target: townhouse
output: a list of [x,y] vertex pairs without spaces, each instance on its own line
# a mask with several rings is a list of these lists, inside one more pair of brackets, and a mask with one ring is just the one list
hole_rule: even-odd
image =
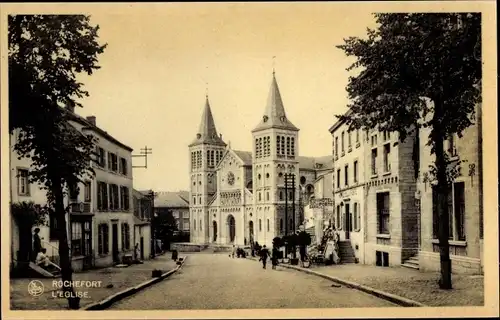
[[[97,160],[92,165],[96,175],[78,186],[69,186],[70,193],[65,199],[65,204],[69,209],[66,217],[68,238],[73,269],[77,271],[97,267],[107,266],[120,263],[125,255],[131,255],[133,251],[133,245],[131,239],[131,233],[134,225],[131,192],[132,188],[131,155],[132,149],[117,140],[96,125],[96,118],[92,116],[85,119],[70,110],[70,124],[84,134],[90,134],[97,138],[96,148]],[[11,157],[10,161],[11,175],[11,203],[15,203],[32,201],[42,205],[46,203],[46,192],[38,185],[29,183],[27,178],[31,163],[28,158],[19,158],[12,148],[16,141],[17,131],[11,137]],[[46,224],[41,226],[32,226],[32,230],[36,227],[40,228],[40,235],[42,239],[42,246],[47,248],[47,253],[53,261],[58,262],[58,253],[59,241],[56,236],[54,219],[51,215]],[[14,267],[18,261],[21,244],[27,236],[19,233],[20,227],[15,217],[11,216],[12,236],[11,234],[12,263]]]
[[360,263],[365,263],[366,221],[367,204],[366,202],[367,194],[365,170],[365,153],[366,137],[360,129],[352,131],[348,130],[348,126],[343,121],[339,121],[329,129],[332,136],[333,142],[334,169],[333,192],[333,196],[335,205],[333,225],[340,235],[340,240],[345,241],[350,243],[356,257]]
[[[450,167],[459,166],[458,175],[450,186],[448,197],[450,257],[452,261],[452,273],[483,273],[483,191],[482,140],[482,104],[477,104],[475,111],[475,123],[464,131],[461,139],[456,135],[450,136],[444,143],[445,150],[448,154]],[[435,156],[430,154],[430,148],[426,145],[430,130],[423,127],[420,131],[420,161],[419,176],[417,184],[421,212],[420,227],[420,246],[417,260],[419,269],[436,271],[440,270],[438,230],[439,223],[437,211],[435,206],[437,193],[434,187],[435,183],[428,171],[430,164],[434,163]]]

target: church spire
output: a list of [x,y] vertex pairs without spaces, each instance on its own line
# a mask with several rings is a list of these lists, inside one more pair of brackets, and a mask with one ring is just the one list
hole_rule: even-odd
[[270,128],[277,128],[286,129],[294,131],[299,131],[299,129],[290,122],[287,117],[277,82],[274,67],[273,72],[271,85],[264,114],[260,123],[252,132],[254,132]]
[[199,144],[208,144],[219,145],[226,146],[222,139],[222,136],[218,135],[217,131],[211,110],[208,95],[208,91],[206,94],[206,99],[204,109],[197,133],[196,138],[191,144],[190,147]]

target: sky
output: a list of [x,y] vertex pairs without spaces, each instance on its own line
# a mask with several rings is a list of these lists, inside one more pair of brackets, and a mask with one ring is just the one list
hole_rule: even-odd
[[[83,99],[84,108],[76,110],[82,116],[96,115],[97,125],[134,150],[133,154],[137,154],[146,146],[153,149],[148,159],[148,168],[133,168],[134,188],[161,191],[187,190],[189,185],[189,156],[188,144],[195,138],[202,114],[207,91],[218,132],[233,149],[251,151],[252,143],[251,131],[259,122],[263,114],[271,82],[273,65],[288,118],[299,128],[299,150],[301,156],[322,156],[331,154],[332,139],[328,130],[336,120],[334,115],[346,112],[347,98],[346,87],[349,75],[346,68],[354,61],[334,46],[343,44],[343,39],[352,36],[366,36],[366,27],[376,27],[373,17],[363,4],[333,3],[296,3],[275,4],[261,3],[204,3],[160,4],[141,10],[89,10],[92,24],[100,26],[98,42],[109,44],[104,53],[99,56],[100,69],[90,76],[80,77],[91,97]],[[143,159],[134,157],[133,165],[143,165]]]

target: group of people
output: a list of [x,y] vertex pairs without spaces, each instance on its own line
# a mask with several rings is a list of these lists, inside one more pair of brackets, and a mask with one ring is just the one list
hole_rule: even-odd
[[263,269],[266,269],[267,259],[271,258],[272,265],[272,269],[276,269],[276,267],[278,264],[279,255],[279,251],[278,248],[274,247],[273,246],[272,253],[268,252],[270,251],[266,248],[266,245],[263,245],[261,249],[258,252],[259,258],[260,256],[259,261],[261,261],[263,265]]
[[38,228],[34,228],[33,243],[32,256],[31,261],[33,262],[37,265],[45,268],[52,264],[53,264],[50,260],[48,256],[46,255],[47,251],[46,248],[43,248],[41,243],[41,239],[39,235],[40,229]]

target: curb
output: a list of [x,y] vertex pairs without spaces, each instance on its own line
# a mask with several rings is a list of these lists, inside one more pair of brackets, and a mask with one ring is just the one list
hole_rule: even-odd
[[[378,297],[383,299],[405,307],[428,307],[423,304],[413,300],[379,290],[366,286],[339,278],[321,273],[316,271],[305,269],[298,267],[282,264],[277,265],[281,267],[295,270],[314,275],[321,277],[346,286]],[[257,259],[251,257],[248,259],[252,260],[257,261]]]
[[161,275],[160,277],[151,279],[144,282],[133,287],[128,288],[122,291],[112,295],[102,300],[87,306],[82,309],[85,310],[103,310],[110,307],[114,303],[132,295],[142,290],[167,278],[171,275],[178,271],[184,264],[188,256],[183,256],[185,257],[180,257],[183,259],[180,265],[178,265],[173,269]]

